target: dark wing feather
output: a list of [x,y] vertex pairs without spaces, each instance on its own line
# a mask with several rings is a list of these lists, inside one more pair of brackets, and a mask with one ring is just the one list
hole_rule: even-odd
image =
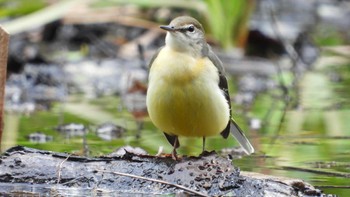
[[179,147],[181,145],[179,144],[181,143],[177,142],[176,147],[174,147],[176,139],[179,137],[175,135],[170,135],[164,132],[163,132],[166,137],[168,141],[175,149]]
[[[230,118],[231,120],[231,107],[230,96],[228,90],[228,85],[227,80],[224,74],[224,68],[222,63],[218,57],[216,55],[211,49],[209,45],[208,46],[208,50],[206,50],[208,54],[207,55],[208,57],[218,69],[219,73],[219,84],[218,84],[221,90],[224,92],[225,96],[226,99],[229,105],[229,110]],[[230,121],[229,121],[226,127],[221,133],[221,134],[225,139],[229,136],[230,130]]]
[[226,139],[231,131],[232,134],[236,139],[242,147],[246,154],[252,154],[254,151],[254,149],[249,141],[244,134],[242,130],[234,120],[232,119],[231,114],[231,105],[230,98],[228,90],[228,85],[227,80],[224,74],[225,74],[224,68],[222,63],[218,57],[214,54],[209,45],[208,46],[207,55],[208,57],[218,69],[219,75],[219,84],[218,84],[220,88],[224,93],[227,101],[229,105],[230,115],[230,119],[226,127],[221,133],[221,135]]
[[[219,71],[219,85],[220,89],[224,92],[225,96],[226,99],[229,105],[229,110],[230,118],[231,120],[231,105],[230,98],[228,90],[228,85],[226,77],[221,73]],[[221,133],[221,134],[225,139],[229,136],[230,130],[230,121],[229,121],[226,127]]]

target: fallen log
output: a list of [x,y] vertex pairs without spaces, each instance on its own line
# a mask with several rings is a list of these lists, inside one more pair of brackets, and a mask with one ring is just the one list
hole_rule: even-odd
[[0,195],[32,195],[37,196],[45,194],[64,196],[68,195],[72,196],[77,195],[82,196],[120,194],[130,195],[143,194],[154,195],[163,194],[187,194],[199,196],[301,196],[319,196],[323,193],[302,180],[270,176],[248,172],[240,172],[239,168],[233,166],[230,159],[220,156],[214,152],[208,153],[199,157],[182,157],[180,161],[175,161],[168,157],[160,157],[145,155],[138,155],[126,152],[123,156],[107,156],[91,158],[28,148],[19,145],[8,150],[0,156]]

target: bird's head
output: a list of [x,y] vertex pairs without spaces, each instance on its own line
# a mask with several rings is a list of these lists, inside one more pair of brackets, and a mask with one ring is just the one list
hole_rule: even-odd
[[187,16],[183,16],[175,18],[171,21],[169,25],[160,26],[160,28],[167,31],[166,40],[166,45],[177,51],[181,52],[188,53],[196,57],[203,56],[203,50],[206,50],[207,46],[205,38],[205,34],[202,25],[195,19],[191,17]]

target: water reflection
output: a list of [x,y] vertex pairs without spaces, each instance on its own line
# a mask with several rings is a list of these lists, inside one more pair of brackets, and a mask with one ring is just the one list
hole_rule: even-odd
[[[332,137],[326,133],[321,133],[313,131],[302,131],[291,133],[282,131],[277,139],[271,145],[271,139],[276,136],[268,134],[260,134],[254,131],[248,134],[258,152],[251,156],[245,156],[240,158],[234,159],[233,163],[241,168],[242,170],[258,172],[271,175],[283,176],[302,179],[316,186],[320,186],[324,191],[329,193],[344,194],[349,191],[348,189],[334,188],[327,189],[331,186],[338,186],[336,187],[348,186],[348,182],[350,175],[350,158],[348,157],[350,148],[349,137],[336,136]],[[90,154],[96,156],[108,153],[116,149],[120,146],[127,145],[140,147],[146,150],[151,154],[156,154],[160,146],[164,146],[164,153],[170,153],[172,148],[168,143],[161,132],[156,131],[156,130],[149,120],[145,122],[145,129],[143,129],[140,138],[136,137],[137,130],[129,130],[122,138],[109,141],[104,141],[91,132],[87,136],[87,146]],[[39,143],[32,143],[22,136],[17,139],[23,139],[15,143],[40,149],[44,149],[62,152],[72,152],[76,154],[84,154],[84,147],[82,139],[78,137],[74,137],[67,139],[54,133],[55,138],[53,142],[49,142],[45,144]],[[180,154],[198,155],[201,151],[202,143],[201,139],[191,138],[180,138],[182,146],[178,149]],[[207,149],[219,151],[226,148],[230,148],[238,146],[233,137],[226,140],[219,136],[208,138],[207,143]],[[34,122],[40,123],[37,118],[33,117],[20,117],[21,122],[24,119],[32,124]],[[55,132],[52,127],[47,127],[45,131]],[[26,128],[26,132],[33,131],[33,128]],[[15,142],[9,143],[5,141],[5,145],[11,145]],[[24,127],[20,124],[19,128],[23,131]],[[38,112],[38,116],[43,115]]]
[[[334,72],[340,73],[342,80],[334,82],[331,78],[326,77],[329,69],[324,61],[329,65],[339,63],[339,59],[333,61],[326,59],[318,64],[316,73],[307,73],[301,82],[302,90],[299,108],[287,111],[286,118],[281,131],[276,132],[279,125],[282,102],[271,100],[267,93],[261,93],[256,99],[249,116],[266,122],[262,122],[265,130],[256,128],[247,133],[258,153],[247,157],[239,157],[233,161],[235,165],[239,166],[242,170],[258,172],[271,175],[284,176],[303,179],[328,193],[343,195],[349,193],[350,161],[349,155],[350,145],[349,141],[350,123],[348,119],[350,114],[348,85],[350,81],[350,75],[346,64],[342,62],[335,67],[331,67]],[[15,113],[7,113],[5,117],[5,132],[3,138],[2,151],[17,144],[36,148],[61,152],[68,152],[82,155],[86,154],[96,156],[110,153],[119,147],[127,145],[143,148],[151,154],[156,154],[161,145],[164,153],[170,153],[172,148],[168,143],[162,133],[155,128],[148,118],[144,118],[144,124],[139,136],[138,126],[132,114],[126,109],[120,106],[121,100],[116,96],[108,96],[90,99],[82,98],[78,96],[72,96],[64,103],[58,103],[52,106],[51,111],[39,111],[31,115],[22,115]],[[123,134],[115,139],[105,141],[96,134],[95,130],[100,125],[107,122],[111,123],[126,130]],[[224,154],[237,145],[233,137],[225,140],[220,136],[207,138],[207,150],[215,150],[219,152],[225,148]],[[181,146],[178,150],[180,154],[193,155],[200,155],[202,146],[202,140],[195,138],[180,138]],[[73,123],[83,125],[87,128],[86,139],[76,136],[67,137],[57,132],[57,125],[69,125]],[[52,142],[43,143],[31,142],[27,137],[36,132],[40,132],[52,137]],[[247,130],[242,110],[239,106],[234,106],[234,112],[238,122]],[[263,120],[270,105],[276,105],[268,120]]]

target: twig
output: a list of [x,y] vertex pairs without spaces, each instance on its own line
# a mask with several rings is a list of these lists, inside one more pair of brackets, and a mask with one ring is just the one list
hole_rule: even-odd
[[[290,98],[290,92],[286,84],[282,75],[282,71],[281,67],[278,63],[274,63],[276,64],[275,69],[276,67],[276,71],[278,78],[279,86],[282,92],[282,97],[285,105],[283,108],[283,113],[280,119],[280,121],[276,131],[275,139],[272,140],[271,144],[274,144],[275,141],[278,137],[284,121],[286,113],[289,108],[291,99]],[[276,103],[280,100],[280,96],[273,96],[274,95],[271,96],[273,100],[269,109],[264,118],[264,122],[269,122],[269,119],[272,113],[276,107],[277,106]],[[266,126],[267,125],[263,126],[266,127]]]
[[287,166],[282,166],[282,169],[289,170],[293,170],[307,172],[319,174],[329,175],[330,176],[341,177],[350,178],[350,173],[346,173],[332,172],[322,171],[313,169],[297,167]]
[[277,62],[276,64],[277,74],[279,78],[280,88],[282,90],[282,94],[284,103],[284,105],[281,117],[277,128],[275,133],[276,133],[275,137],[273,139],[272,137],[271,145],[273,145],[278,138],[283,124],[285,120],[286,114],[288,110],[290,107],[291,99],[289,90],[283,78],[282,73],[281,64],[280,66]]
[[63,185],[71,184],[71,183],[80,179],[83,179],[84,177],[85,176],[80,176],[75,178],[70,180],[63,183],[60,184]]
[[131,174],[124,173],[118,172],[109,171],[101,170],[97,170],[95,171],[102,172],[115,174],[117,175],[129,177],[139,179],[155,182],[172,186],[183,190],[194,194],[200,196],[208,196],[208,195],[201,193],[191,189],[178,184],[172,183],[169,182],[156,179],[144,177]]
[[277,38],[282,44],[287,54],[291,60],[292,64],[292,72],[294,76],[294,78],[292,84],[295,89],[297,97],[295,98],[298,98],[298,91],[299,93],[298,86],[298,82],[302,74],[301,72],[301,68],[304,63],[302,62],[300,57],[296,51],[292,44],[291,44],[283,38],[282,34],[278,27],[278,20],[276,16],[275,10],[273,8],[273,2],[270,0],[268,1],[269,5],[270,12],[269,12],[272,23],[272,29],[274,32]]
[[289,56],[293,63],[293,66],[297,65],[296,64],[300,59],[300,58],[294,47],[288,42],[284,39],[278,27],[278,20],[276,16],[275,10],[273,8],[273,2],[270,0],[269,3],[269,12],[272,23],[272,29],[277,38],[282,44],[288,56]]
[[[294,76],[293,83],[292,81],[292,86],[294,89],[296,97],[295,99],[298,100],[299,92],[298,86],[298,82],[300,78],[302,73],[300,71],[300,65],[303,64],[298,54],[293,46],[283,38],[282,34],[279,29],[277,23],[278,23],[275,11],[273,8],[273,4],[271,0],[269,2],[268,0],[269,6],[269,15],[271,20],[272,28],[277,38],[282,44],[284,48],[292,63],[292,72]],[[276,136],[272,141],[273,144],[277,138],[282,127],[283,122],[284,122],[287,110],[290,108],[291,102],[292,101],[289,90],[286,85],[283,79],[281,66],[277,63],[277,72],[279,79],[280,87],[282,91],[282,93],[284,104],[282,115],[281,114],[280,122],[277,128]]]
[[313,186],[316,188],[326,188],[330,189],[334,188],[339,189],[350,189],[350,186],[348,185],[337,186],[335,185],[323,185],[315,186],[317,185]]
[[57,184],[59,184],[61,179],[61,171],[63,164],[63,163],[67,161],[71,155],[70,153],[59,165],[57,171],[58,176],[57,174],[58,178],[57,176]]
[[273,145],[274,145],[280,134],[280,132],[282,128],[283,123],[284,123],[287,112],[290,106],[290,99],[286,98],[289,99],[284,102],[286,102],[283,108],[282,115],[281,115],[279,123],[275,133],[276,133],[274,137],[272,139],[270,144]]

